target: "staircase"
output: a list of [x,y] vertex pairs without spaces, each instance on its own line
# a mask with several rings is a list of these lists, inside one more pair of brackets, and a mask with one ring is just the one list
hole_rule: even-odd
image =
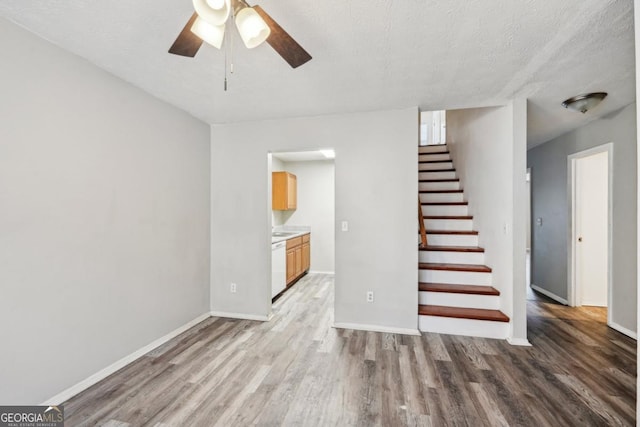
[[509,331],[509,318],[500,311],[500,292],[492,286],[492,269],[485,264],[484,248],[478,247],[478,232],[473,230],[473,217],[468,214],[468,206],[446,145],[419,146],[419,197],[427,235],[427,245],[419,247],[419,327],[420,331],[503,339],[507,338]]

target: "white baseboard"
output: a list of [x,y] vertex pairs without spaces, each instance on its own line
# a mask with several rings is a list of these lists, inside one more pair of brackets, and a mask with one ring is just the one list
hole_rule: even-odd
[[307,273],[310,274],[320,274],[335,275],[335,272],[333,271],[321,271],[311,270]]
[[169,333],[128,355],[67,389],[41,403],[41,406],[58,405],[90,387],[134,361],[189,329],[206,319],[210,317],[210,313],[205,313],[192,320]]
[[530,287],[536,291],[554,300],[564,305],[569,305],[567,300],[556,295],[532,283]]
[[377,332],[400,334],[405,335],[414,335],[418,336],[421,335],[418,329],[399,328],[382,326],[376,325],[356,324],[352,323],[343,323],[337,322],[333,324],[333,328],[342,329],[349,329],[366,331]]
[[612,322],[608,324],[608,326],[617,331],[636,340],[637,340],[637,333],[630,330],[616,323]]
[[532,346],[529,341],[525,338],[515,338],[509,337],[508,339],[507,337],[507,341],[510,345],[517,346],[524,346],[528,347]]
[[213,311],[209,314],[213,317],[218,317],[238,319],[244,320],[267,321],[271,320],[272,314],[266,316],[262,315],[245,314],[241,313],[236,313],[216,311]]

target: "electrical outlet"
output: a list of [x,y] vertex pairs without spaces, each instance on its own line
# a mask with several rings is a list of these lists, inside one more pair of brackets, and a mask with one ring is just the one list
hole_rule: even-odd
[[232,293],[236,293],[237,287],[236,283],[231,283],[230,288],[230,292]]
[[367,291],[366,295],[366,299],[368,303],[373,303],[374,301],[374,295],[373,291]]
[[341,226],[341,230],[344,231],[348,231],[348,221],[342,221]]

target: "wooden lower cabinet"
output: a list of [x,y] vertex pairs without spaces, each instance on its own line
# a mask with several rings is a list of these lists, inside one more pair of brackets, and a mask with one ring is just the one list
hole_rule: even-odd
[[304,271],[308,271],[310,267],[310,243],[303,243],[302,248],[302,270]]
[[286,265],[286,279],[287,287],[309,270],[310,266],[310,234],[304,234],[306,235],[287,240]]
[[286,251],[286,284],[288,285],[296,278],[295,271],[295,249],[291,249]]

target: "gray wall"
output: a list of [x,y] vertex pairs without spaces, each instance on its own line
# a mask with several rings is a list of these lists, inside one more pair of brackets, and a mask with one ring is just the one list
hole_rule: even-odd
[[209,310],[209,126],[0,18],[0,46],[3,56],[0,76],[0,296],[0,404],[38,404],[188,322]]
[[[637,176],[636,145],[636,106],[632,104],[612,114],[566,134],[528,151],[528,165],[532,171],[532,283],[566,300],[568,291],[567,262],[567,241],[569,221],[568,207],[567,160],[568,155],[610,142],[614,143],[613,156],[613,267],[612,299],[613,322],[632,331],[636,331],[636,294],[637,290],[636,255],[637,242],[636,227]],[[535,224],[536,218],[542,218],[542,227]]]
[[467,201],[469,202],[469,212],[473,217],[474,229],[479,231],[479,245],[485,248],[485,263],[492,268],[492,285],[501,292],[500,302],[502,311],[511,318],[510,341],[515,344],[526,344],[526,283],[525,276],[526,244],[524,218],[525,192],[526,169],[525,164],[526,130],[526,100],[518,99],[505,106],[447,111],[447,134],[448,146]]
[[[418,111],[413,109],[255,122],[212,126],[211,269],[211,304],[213,310],[234,314],[267,317],[271,309],[270,290],[270,245],[267,152],[272,151],[299,151],[327,148],[335,148],[335,209],[336,213],[335,322],[417,330],[417,263],[416,222]],[[366,303],[366,290],[375,291],[375,303]],[[342,220],[350,221],[349,232],[338,231]],[[237,282],[237,293],[229,293],[230,282]]]

